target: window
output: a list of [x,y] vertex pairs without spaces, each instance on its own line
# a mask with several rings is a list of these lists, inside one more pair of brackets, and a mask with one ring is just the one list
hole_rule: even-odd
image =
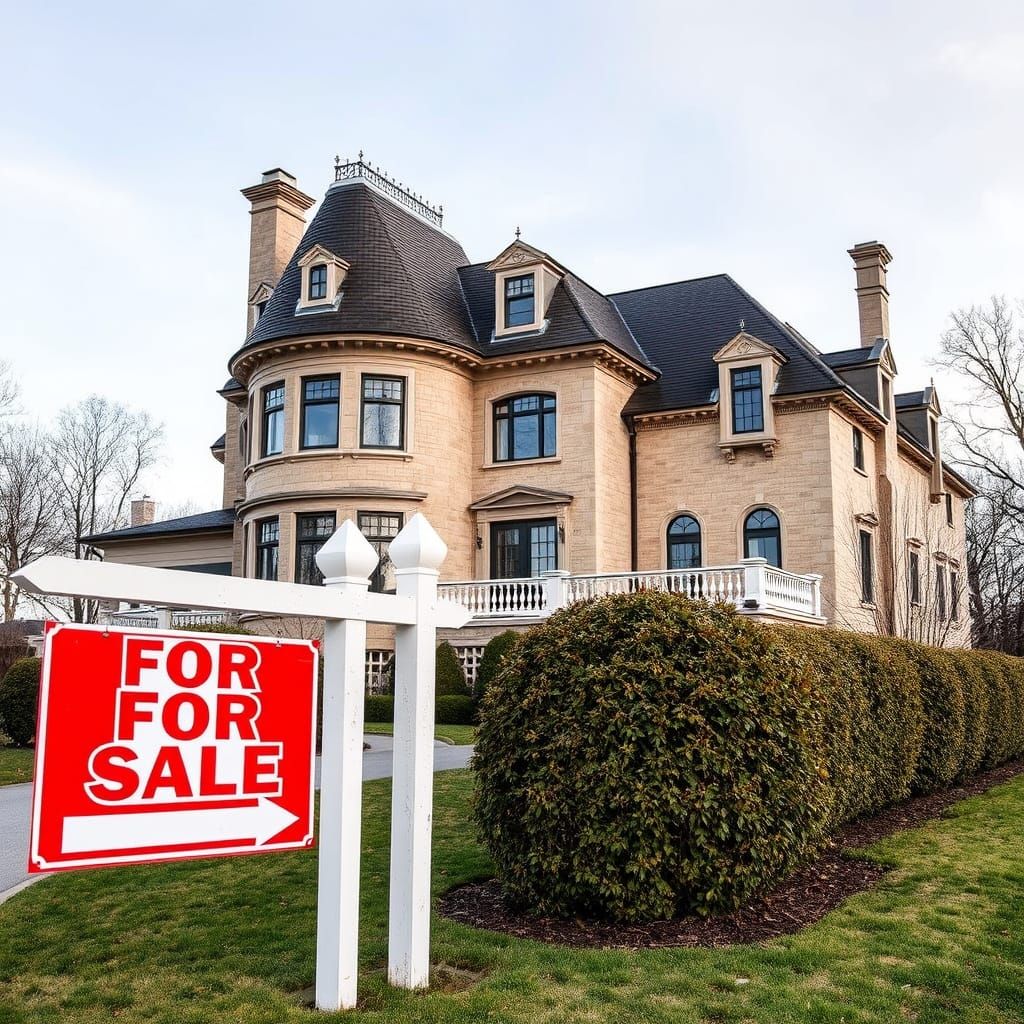
[[535,318],[534,275],[530,274],[505,279],[504,300],[505,328],[532,324]]
[[764,427],[761,367],[752,367],[743,369],[732,369],[731,375],[733,433],[737,434],[762,431]]
[[915,551],[909,552],[908,567],[908,586],[911,605],[920,605],[920,565],[919,554]]
[[336,447],[338,442],[340,378],[336,376],[308,378],[302,380],[301,447],[305,449]]
[[863,472],[864,470],[864,440],[863,433],[858,427],[853,427],[853,459],[855,468]]
[[944,567],[941,564],[936,566],[936,593],[938,617],[939,621],[945,621],[947,614],[946,575]]
[[327,268],[326,264],[320,264],[310,267],[308,296],[309,300],[321,300],[326,298],[327,292]]
[[874,597],[873,559],[872,536],[870,532],[861,530],[859,536],[860,569],[861,575],[861,600],[866,603],[873,603]]
[[696,519],[689,515],[681,515],[672,520],[668,528],[667,540],[668,548],[668,568],[675,570],[699,568],[701,564],[701,533],[700,526]]
[[930,449],[933,454],[937,455],[939,451],[939,442],[938,425],[936,419],[930,419],[930,428],[929,432],[930,444]]
[[950,575],[950,596],[951,616],[952,622],[959,622],[959,573],[951,570]]
[[257,303],[256,306],[256,320],[258,321],[262,316],[266,308],[267,304],[267,299]]
[[278,579],[279,553],[279,518],[261,520],[257,525],[256,544],[256,579],[275,581]]
[[537,577],[543,572],[557,569],[557,527],[554,519],[515,522],[493,523],[491,529],[491,565],[492,577],[500,579]]
[[882,375],[882,412],[888,419],[891,414],[891,383],[888,377]]
[[246,433],[245,464],[248,465],[252,460],[252,456],[253,436],[255,432],[254,405],[254,396],[250,394],[248,400],[246,423],[247,424]]
[[284,431],[284,412],[285,386],[283,382],[279,382],[263,389],[262,456],[279,454],[283,451]]
[[749,513],[744,525],[744,543],[745,557],[764,557],[772,566],[781,567],[781,536],[780,523],[776,514],[769,509],[761,508]]
[[359,530],[375,549],[380,560],[371,578],[370,587],[371,592],[395,592],[395,581],[393,568],[388,552],[388,546],[401,529],[403,517],[401,513],[359,512],[357,518]]
[[556,452],[556,399],[554,395],[537,394],[520,396],[502,401],[494,405],[494,461],[509,461],[554,456]]
[[405,379],[393,377],[363,376],[362,384],[361,447],[402,449],[404,442]]
[[945,501],[946,521],[949,526],[954,526],[953,497],[951,492],[946,492]]
[[297,515],[295,579],[296,583],[319,585],[323,583],[323,576],[314,559],[318,551],[335,531],[335,513]]

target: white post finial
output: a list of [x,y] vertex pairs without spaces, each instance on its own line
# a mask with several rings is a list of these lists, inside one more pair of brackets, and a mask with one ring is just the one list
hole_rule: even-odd
[[416,513],[389,545],[389,555],[396,572],[411,571],[424,569],[437,571],[447,555],[447,547],[422,513]]
[[318,551],[315,558],[326,584],[353,582],[366,584],[370,575],[378,565],[379,557],[373,546],[369,543],[352,520],[348,519],[335,532]]

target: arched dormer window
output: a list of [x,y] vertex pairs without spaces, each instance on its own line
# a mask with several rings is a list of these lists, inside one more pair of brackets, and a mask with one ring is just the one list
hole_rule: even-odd
[[556,454],[556,397],[552,394],[526,394],[505,398],[493,404],[493,458],[495,462],[501,462],[552,457]]
[[770,565],[781,568],[781,528],[779,519],[775,512],[767,508],[759,508],[751,512],[747,517],[744,524],[744,558],[764,557]]
[[702,563],[701,540],[701,529],[697,520],[692,515],[684,514],[673,519],[667,531],[668,569],[677,570],[699,568]]

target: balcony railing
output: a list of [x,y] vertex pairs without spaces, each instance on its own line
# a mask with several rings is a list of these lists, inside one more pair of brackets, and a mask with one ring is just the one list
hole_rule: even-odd
[[527,619],[543,618],[566,605],[591,598],[647,590],[659,590],[683,594],[694,599],[731,603],[742,613],[821,620],[820,575],[800,575],[771,566],[763,558],[750,558],[735,565],[706,567],[689,570],[571,575],[564,571],[549,572],[535,578],[445,582],[439,585],[439,595],[467,607],[476,620]]
[[156,628],[181,628],[187,626],[200,626],[217,625],[233,621],[231,614],[225,611],[211,610],[175,610],[162,608],[140,607],[119,611],[108,611],[101,614],[101,621],[105,624],[127,627]]

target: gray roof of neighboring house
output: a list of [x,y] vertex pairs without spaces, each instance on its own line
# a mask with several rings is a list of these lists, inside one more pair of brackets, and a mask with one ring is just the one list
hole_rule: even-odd
[[212,450],[220,450],[225,448],[226,444],[226,434],[223,434],[210,446]]
[[231,508],[210,511],[193,515],[81,537],[81,541],[92,544],[102,542],[161,536],[171,534],[226,530],[233,528],[236,517],[235,509]]
[[925,395],[924,390],[917,391],[898,394],[894,395],[894,403],[897,411],[922,407],[926,404]]

